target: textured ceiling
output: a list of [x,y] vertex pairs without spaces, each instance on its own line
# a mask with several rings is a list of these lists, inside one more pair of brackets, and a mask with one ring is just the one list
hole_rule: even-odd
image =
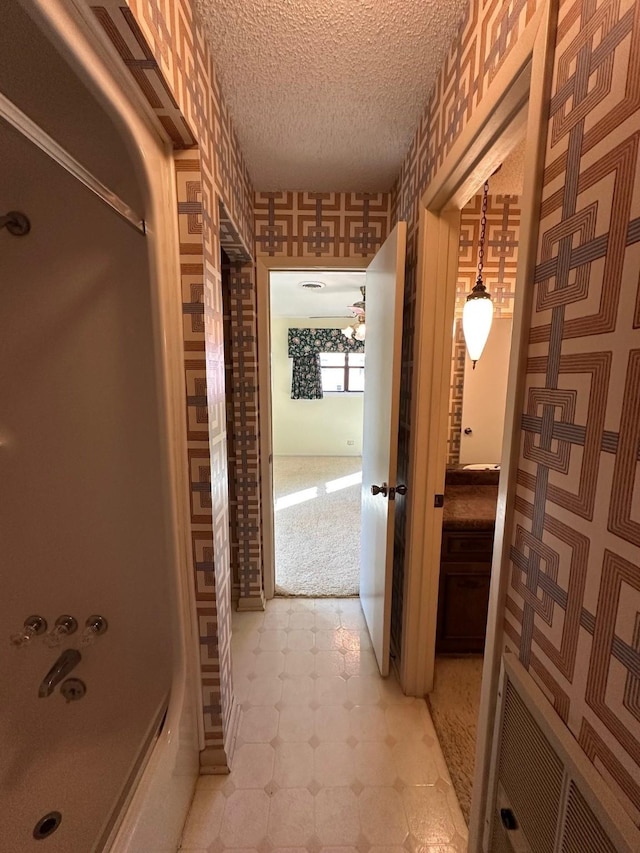
[[409,146],[436,75],[469,3],[465,0],[229,0],[196,0],[213,52],[221,85],[256,190],[303,189],[313,191],[384,191],[390,189]]
[[[366,276],[365,272],[329,272],[313,270],[308,272],[300,271],[275,271],[270,274],[271,313],[275,317],[305,318],[350,317],[354,314],[348,310],[348,306],[362,299],[360,287],[365,285]],[[314,281],[323,283],[324,287],[317,290],[308,290],[299,286],[302,281]]]
[[499,172],[489,179],[490,193],[493,195],[501,195],[508,194],[521,195],[523,190],[524,176],[524,163],[526,135],[512,150],[503,163]]

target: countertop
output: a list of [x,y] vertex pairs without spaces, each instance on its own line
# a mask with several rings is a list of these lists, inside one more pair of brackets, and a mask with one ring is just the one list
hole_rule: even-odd
[[491,485],[447,485],[445,491],[443,523],[443,529],[450,530],[465,530],[492,531],[495,526],[498,487]]

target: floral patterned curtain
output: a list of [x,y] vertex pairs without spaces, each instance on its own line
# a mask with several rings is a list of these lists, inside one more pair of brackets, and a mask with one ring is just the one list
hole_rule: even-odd
[[291,399],[323,399],[320,359],[320,352],[364,352],[364,342],[346,338],[339,329],[290,328],[288,332],[288,354],[293,360]]

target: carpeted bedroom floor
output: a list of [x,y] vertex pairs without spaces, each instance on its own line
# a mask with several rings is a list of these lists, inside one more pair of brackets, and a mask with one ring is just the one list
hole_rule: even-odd
[[465,820],[469,822],[475,755],[476,737],[483,663],[483,656],[455,657],[438,656],[436,660],[434,690],[427,698],[436,732]]
[[357,595],[359,591],[361,469],[361,457],[327,457],[277,456],[274,460],[276,594],[288,596],[339,597]]

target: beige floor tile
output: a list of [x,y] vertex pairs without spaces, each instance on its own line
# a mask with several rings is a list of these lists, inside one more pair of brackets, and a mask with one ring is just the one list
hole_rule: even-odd
[[304,629],[309,630],[315,627],[315,620],[316,616],[315,611],[307,610],[303,611],[297,611],[290,614],[289,621],[289,627],[292,629]]
[[321,844],[325,845],[338,846],[353,844],[357,843],[360,833],[360,826],[357,797],[349,788],[323,788],[315,797],[315,834]]
[[243,712],[240,726],[239,735],[241,742],[254,743],[268,743],[276,736],[278,728],[279,715],[276,709],[270,706],[253,706]]
[[351,735],[349,723],[349,711],[343,707],[334,705],[326,705],[320,707],[314,712],[315,726],[315,734],[320,742],[346,742]]
[[276,750],[273,777],[278,786],[282,788],[305,788],[310,785],[314,777],[314,751],[308,743],[281,743]]
[[258,654],[255,654],[254,673],[258,676],[276,676],[283,672],[285,667],[285,655],[280,651],[262,651]]
[[266,629],[259,636],[259,648],[265,651],[282,651],[287,645],[288,634],[282,629]]
[[321,704],[344,704],[348,699],[347,687],[348,683],[345,679],[340,676],[319,676],[315,681],[314,690],[314,697],[317,702]]
[[340,615],[336,611],[324,610],[316,610],[314,620],[315,627],[319,630],[333,630],[340,627]]
[[457,833],[448,803],[446,794],[433,786],[407,788],[403,793],[403,800],[409,828],[411,834],[420,844],[448,844]]
[[273,747],[266,743],[245,743],[238,747],[234,755],[232,770],[230,778],[236,788],[242,789],[255,788],[263,788],[273,777],[275,754]]
[[195,794],[188,817],[182,839],[182,847],[208,847],[216,838],[220,830],[226,801],[224,796],[219,789],[209,790],[199,788]]
[[315,671],[318,675],[327,676],[340,675],[345,672],[345,657],[340,651],[332,651],[320,650],[315,656]]
[[375,675],[379,677],[379,671],[374,653],[369,650],[361,650],[357,651],[350,651],[345,654],[344,659],[344,673],[350,676],[361,675]]
[[378,787],[382,786],[391,787],[398,776],[392,752],[386,744],[375,742],[365,742],[357,744],[355,748],[356,774],[360,782],[365,786]]
[[339,630],[331,629],[320,629],[315,632],[315,647],[322,651],[335,651],[342,648],[342,636]]
[[321,743],[314,750],[314,767],[313,774],[316,781],[323,787],[349,787],[356,779],[356,768],[354,748],[343,742],[335,742],[331,743]]
[[350,734],[359,741],[385,741],[389,734],[386,723],[385,710],[376,705],[362,705],[354,707],[351,711],[350,720]]
[[286,656],[285,672],[294,677],[311,675],[315,669],[315,656],[309,651],[304,651],[292,650]]
[[281,708],[279,720],[278,735],[284,742],[308,742],[314,733],[314,724],[313,715],[311,709],[302,705],[286,705]]
[[283,685],[281,701],[282,704],[308,705],[314,700],[314,680],[309,675],[296,677],[291,677],[287,672],[287,676],[282,681]]
[[271,799],[268,828],[268,836],[271,843],[275,845],[284,847],[295,846],[304,846],[314,833],[314,797],[306,788],[290,788],[278,790]]
[[381,844],[402,845],[407,837],[408,833],[408,827],[402,800],[399,793],[394,788],[364,788],[358,799],[359,813],[363,834],[371,844]]
[[369,704],[375,704],[379,701],[381,697],[379,685],[381,680],[379,676],[354,676],[348,679],[347,684],[348,699],[356,705]]
[[389,734],[398,741],[405,740],[411,741],[422,740],[426,733],[422,700],[416,700],[416,704],[408,705],[394,705],[387,708],[385,713]]
[[269,611],[265,614],[263,626],[266,629],[283,629],[289,627],[290,623],[290,615],[287,611],[279,610],[275,610]]
[[421,742],[409,741],[402,741],[395,744],[392,748],[392,752],[398,776],[406,785],[433,785],[439,780],[440,774],[433,753],[433,749]]
[[264,791],[252,790],[237,790],[227,798],[220,831],[220,842],[227,847],[256,847],[266,834],[269,814],[269,798]]
[[[309,651],[314,645],[314,633],[308,629],[291,629],[287,636],[287,648],[298,651]],[[311,615],[313,614],[302,613],[300,614],[292,614],[292,616],[298,615],[303,616]]]
[[246,701],[253,705],[274,705],[282,699],[283,681],[279,676],[258,676],[249,682],[250,686],[246,697]]
[[266,614],[234,614],[233,661],[236,698],[244,706],[231,776],[200,778],[183,838],[183,853],[347,853],[420,853],[465,853],[468,833],[424,701],[405,697],[393,677],[381,680],[357,600],[274,600],[267,604]]

